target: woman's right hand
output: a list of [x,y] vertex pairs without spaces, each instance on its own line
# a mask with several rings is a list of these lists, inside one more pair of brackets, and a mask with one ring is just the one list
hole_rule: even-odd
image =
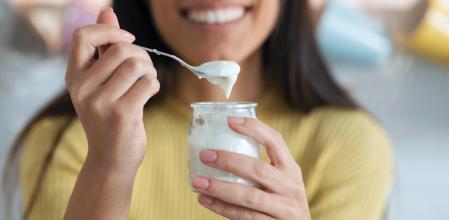
[[[100,13],[97,24],[78,28],[74,34],[73,43],[66,75],[66,83],[73,103],[86,134],[88,142],[88,151],[87,160],[94,161],[107,167],[116,166],[124,168],[138,168],[146,152],[147,138],[143,122],[143,108],[146,102],[159,91],[159,84],[156,71],[148,54],[143,50],[132,44],[135,39],[133,35],[119,28],[117,18],[111,8],[107,8]],[[95,48],[99,48],[100,54],[98,59],[94,60]]]

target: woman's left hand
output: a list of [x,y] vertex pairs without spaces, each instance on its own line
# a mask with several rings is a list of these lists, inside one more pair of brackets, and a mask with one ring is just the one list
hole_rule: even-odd
[[205,165],[230,172],[241,177],[249,179],[263,186],[259,189],[238,184],[230,183],[209,178],[196,176],[192,181],[192,185],[200,193],[198,199],[200,204],[218,214],[231,219],[255,219],[259,220],[268,219],[292,219],[307,220],[311,219],[300,167],[298,165],[290,153],[288,148],[281,134],[256,119],[248,118],[228,117],[229,127],[236,132],[249,137],[264,146],[272,164],[247,156],[220,150],[205,150],[200,153],[200,158]]

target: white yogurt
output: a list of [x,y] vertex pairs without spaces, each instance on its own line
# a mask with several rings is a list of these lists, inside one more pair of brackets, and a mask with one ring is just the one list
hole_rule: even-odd
[[211,83],[217,85],[224,91],[226,98],[229,98],[232,90],[240,72],[240,66],[236,62],[230,61],[213,61],[202,64],[195,69],[205,74],[203,75],[196,74],[199,79],[205,78]]

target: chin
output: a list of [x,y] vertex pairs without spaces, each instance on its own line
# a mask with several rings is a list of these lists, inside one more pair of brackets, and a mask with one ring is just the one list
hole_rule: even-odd
[[[213,60],[227,60],[236,62],[240,63],[248,57],[248,53],[246,53],[241,50],[235,48],[230,48],[228,43],[228,46],[224,47],[218,47],[200,46],[194,47],[198,49],[192,49],[187,51],[191,51],[193,52],[185,53],[180,53],[182,57],[190,62],[194,65],[198,65],[205,62]],[[182,54],[186,55],[184,56]]]

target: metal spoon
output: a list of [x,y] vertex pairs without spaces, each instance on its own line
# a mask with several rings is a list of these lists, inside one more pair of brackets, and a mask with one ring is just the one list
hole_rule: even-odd
[[227,78],[224,76],[217,76],[216,69],[213,69],[209,68],[213,63],[220,62],[224,62],[228,65],[238,66],[238,64],[232,61],[212,61],[204,63],[198,66],[193,66],[191,65],[174,55],[159,51],[155,49],[147,48],[142,46],[136,45],[137,46],[151,53],[164,56],[171,58],[179,63],[188,69],[200,78],[207,78],[207,76],[212,76],[220,78]]

